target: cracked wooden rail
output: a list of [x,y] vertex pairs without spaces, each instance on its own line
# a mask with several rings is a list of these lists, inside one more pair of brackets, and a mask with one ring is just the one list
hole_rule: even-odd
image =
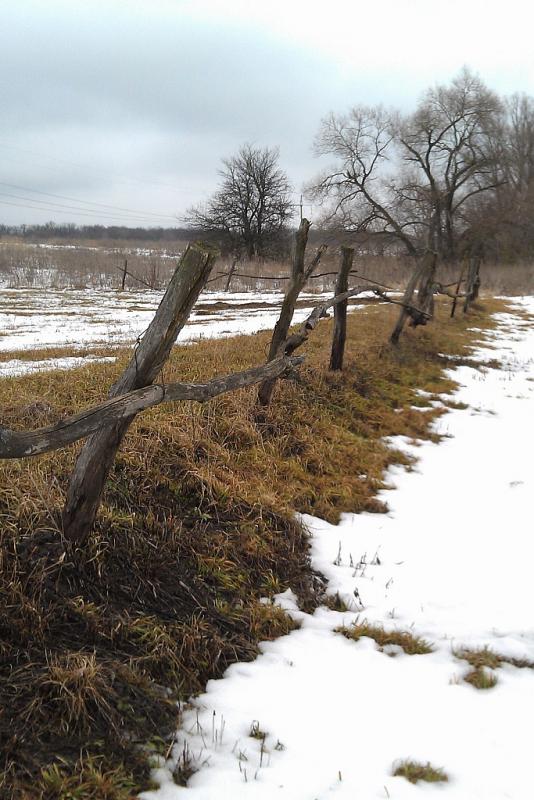
[[61,448],[94,434],[106,424],[130,418],[142,411],[163,403],[189,400],[202,403],[222,394],[253,385],[267,378],[278,378],[286,375],[303,362],[304,356],[290,358],[286,357],[278,358],[264,365],[208,381],[203,384],[194,384],[177,382],[165,385],[153,384],[110,399],[50,426],[30,431],[17,431],[0,427],[0,459],[13,459],[35,456]]

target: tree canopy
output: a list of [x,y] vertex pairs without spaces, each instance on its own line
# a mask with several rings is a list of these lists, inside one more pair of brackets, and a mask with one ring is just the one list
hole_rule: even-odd
[[187,212],[186,221],[192,228],[214,234],[226,248],[237,254],[241,252],[250,258],[269,254],[278,244],[285,231],[286,224],[292,215],[291,188],[286,175],[279,167],[279,152],[277,148],[261,148],[245,143],[235,156],[223,160],[223,166],[219,172],[221,180],[220,186],[204,207],[193,207]]

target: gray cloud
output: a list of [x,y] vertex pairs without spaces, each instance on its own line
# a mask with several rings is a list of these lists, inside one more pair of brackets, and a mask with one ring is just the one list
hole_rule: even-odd
[[[3,123],[0,138],[0,180],[40,190],[168,214],[179,213],[214,190],[221,158],[232,154],[245,141],[281,146],[281,162],[298,189],[317,169],[311,154],[311,143],[321,117],[330,110],[346,108],[351,102],[410,102],[427,82],[428,75],[414,75],[414,65],[398,73],[349,70],[329,55],[292,38],[261,30],[245,17],[225,20],[191,16],[180,3],[97,2],[49,2],[5,0],[0,42],[1,61],[0,96]],[[61,216],[47,211],[37,212],[0,204],[0,220],[29,221]]]

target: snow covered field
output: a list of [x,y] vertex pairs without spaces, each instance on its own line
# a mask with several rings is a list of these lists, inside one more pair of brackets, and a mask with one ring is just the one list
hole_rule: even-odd
[[[6,352],[60,347],[75,348],[122,345],[135,342],[148,326],[164,292],[146,290],[121,292],[103,289],[67,290],[4,289],[0,297],[0,355]],[[205,292],[200,298],[178,340],[185,343],[202,337],[215,338],[255,332],[274,327],[283,297],[280,292],[247,292],[241,293]],[[2,361],[0,357],[0,377],[19,375],[25,372],[58,368],[70,368],[79,364],[62,358],[42,360]],[[324,294],[301,293],[300,299],[311,304],[306,308],[298,308],[295,314],[295,322],[303,320]]]
[[[174,760],[154,773],[162,788],[142,795],[146,800],[280,798],[291,800],[403,798],[438,795],[454,800],[528,800],[534,796],[534,779],[531,766],[534,707],[534,670],[503,664],[492,673],[498,682],[493,688],[478,690],[463,680],[472,667],[457,655],[459,648],[487,646],[505,656],[534,660],[534,547],[532,509],[534,482],[533,457],[534,330],[531,323],[514,314],[499,314],[499,326],[472,355],[479,360],[500,359],[503,369],[459,367],[453,374],[460,386],[454,398],[468,405],[468,409],[448,411],[435,426],[447,438],[440,443],[395,441],[418,458],[416,470],[390,469],[391,490],[383,493],[390,513],[345,515],[338,527],[307,515],[304,520],[312,535],[312,563],[328,580],[328,592],[339,596],[351,610],[340,612],[321,607],[312,615],[300,612],[290,591],[278,598],[301,624],[300,629],[261,647],[262,654],[252,663],[234,665],[186,710],[172,755]],[[397,645],[380,648],[371,637],[350,641],[334,629],[364,620],[391,630],[408,631],[432,644],[432,653],[409,656]],[[447,783],[412,783],[392,775],[395,764],[405,758],[442,768],[449,778]],[[169,772],[184,757],[198,768],[186,789],[175,786]],[[522,306],[534,313],[534,300],[523,299]]]

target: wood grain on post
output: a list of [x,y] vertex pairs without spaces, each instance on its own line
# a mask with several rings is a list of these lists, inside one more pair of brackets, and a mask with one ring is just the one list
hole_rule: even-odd
[[[270,345],[268,357],[268,362],[283,354],[283,349],[292,321],[299,294],[307,281],[319,263],[322,256],[326,249],[326,245],[321,245],[309,265],[305,267],[305,256],[309,230],[311,224],[307,219],[303,218],[296,233],[294,243],[291,274],[289,284],[284,297],[279,317],[274,329]],[[269,379],[260,384],[258,395],[258,403],[265,408],[269,405],[277,379]]]
[[[219,251],[199,243],[195,243],[187,248],[180,261],[153,319],[134,352],[127,368],[110,390],[110,398],[117,397],[131,391],[152,385],[168,357],[179,332],[186,322],[194,304],[203,288]],[[65,537],[72,542],[79,545],[88,537],[94,523],[104,485],[121,442],[135,416],[135,412],[129,417],[105,426],[87,440],[79,454],[69,484],[66,503],[63,513],[63,528]]]
[[[343,365],[344,352],[346,337],[346,329],[347,309],[348,301],[346,299],[334,306],[334,327],[331,353],[329,366],[331,370],[341,370]],[[348,277],[353,265],[354,252],[353,248],[343,246],[341,262],[336,282],[335,291],[335,295],[340,295],[348,291]]]

